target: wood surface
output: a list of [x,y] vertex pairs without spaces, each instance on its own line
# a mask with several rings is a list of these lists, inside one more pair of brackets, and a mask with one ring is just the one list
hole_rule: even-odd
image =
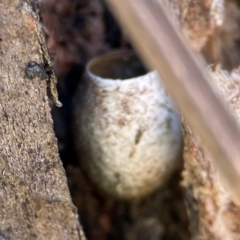
[[[37,17],[33,12],[28,2],[24,0],[0,0],[0,7],[0,131],[0,230],[0,238],[14,240],[49,239],[54,240],[83,239],[75,207],[72,203],[67,185],[67,180],[58,154],[57,143],[53,130],[53,123],[47,93],[47,88],[51,93],[52,98],[59,106],[55,85],[55,79],[45,44],[44,37]],[[43,78],[38,75],[32,79],[26,76],[26,65],[32,61],[38,63],[45,73]]]

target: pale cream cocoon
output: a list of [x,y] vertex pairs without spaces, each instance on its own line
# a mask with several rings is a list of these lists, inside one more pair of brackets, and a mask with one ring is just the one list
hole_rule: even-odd
[[112,196],[122,199],[128,199],[139,198],[145,196],[166,183],[166,182],[179,164],[182,147],[182,142],[181,123],[177,110],[168,94],[166,92],[162,82],[157,72],[145,73],[139,61],[132,51],[118,51],[101,56],[90,62],[87,67],[86,76],[83,82],[79,87],[74,102],[74,127],[75,143],[78,155],[81,165],[92,181],[102,190]]

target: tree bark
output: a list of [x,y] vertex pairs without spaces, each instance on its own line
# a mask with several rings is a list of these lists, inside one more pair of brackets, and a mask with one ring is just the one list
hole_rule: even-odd
[[[47,94],[47,86],[54,101],[59,105],[55,88],[55,79],[39,23],[29,4],[26,0],[0,0],[0,118],[0,217],[0,239],[53,239],[79,239],[83,238],[77,215],[71,200],[63,167],[59,158],[56,139],[53,130],[53,126]],[[29,62],[34,62],[35,69],[30,68]]]
[[[204,144],[197,139],[191,131],[189,127],[185,124],[184,129],[184,167],[182,184],[185,194],[185,199],[188,209],[190,220],[190,228],[193,240],[238,240],[240,237],[239,221],[240,217],[240,202],[239,200],[223,180],[218,170],[206,149],[204,148]],[[240,122],[239,89],[239,85],[240,79],[239,70],[236,70],[230,73],[223,71],[212,72],[211,75],[212,79],[211,83],[216,90],[220,90],[220,92],[226,101],[231,111],[235,116],[237,121]]]
[[[240,239],[240,230],[239,226],[240,212],[240,201],[226,184],[218,169],[203,143],[194,134],[186,122],[183,122],[184,146],[184,169],[182,173],[182,185],[189,217],[191,237],[192,240],[236,240]],[[182,31],[189,41],[190,45],[193,49],[198,51],[202,50],[207,61],[216,64],[221,64],[222,68],[232,69],[240,64],[239,55],[239,7],[236,0],[225,1],[221,0],[205,0],[201,1],[197,0],[167,0],[172,7],[175,18],[179,20],[178,24]],[[220,67],[214,72],[210,72],[211,77],[209,79],[213,89],[220,92],[226,103],[238,122],[240,122],[239,89],[240,79],[239,69],[230,72],[224,71]]]

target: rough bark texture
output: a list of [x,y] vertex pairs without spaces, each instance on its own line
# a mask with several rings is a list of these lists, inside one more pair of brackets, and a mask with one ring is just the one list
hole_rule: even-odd
[[[239,90],[240,78],[240,70],[235,70],[230,73],[220,70],[220,66],[227,69],[232,69],[240,64],[239,51],[239,21],[240,23],[238,1],[232,0],[228,1],[216,0],[212,1],[206,0],[202,1],[194,0],[183,0],[179,1],[171,0],[169,2],[172,8],[175,18],[186,37],[190,40],[190,44],[193,49],[198,51],[202,50],[207,61],[212,64],[219,65],[216,72],[211,72],[212,79],[211,83],[214,89],[218,89],[226,101],[229,107],[240,124]],[[191,240],[235,240],[240,239],[239,221],[240,217],[240,202],[225,184],[217,170],[218,169],[214,164],[204,146],[194,134],[185,122],[184,125],[184,166],[182,186],[184,190],[187,207],[190,219]]]
[[[54,77],[44,43],[39,24],[27,1],[23,0],[0,0],[0,7],[0,123],[0,217],[0,236],[4,239],[20,240],[25,239],[81,239],[81,233],[76,213],[70,197],[63,168],[59,158],[56,139],[53,130],[53,122],[51,117],[47,94],[47,85],[57,101],[57,96],[54,89]],[[31,60],[38,63],[43,73],[37,75],[31,80],[25,71],[27,65]],[[43,80],[41,76],[45,76]]]
[[239,0],[165,0],[161,0],[169,5],[173,13],[173,17],[175,21],[180,27],[183,33],[189,41],[189,43],[193,49],[199,52],[202,52],[208,63],[218,65],[216,64],[221,64],[221,68],[230,70],[238,67],[240,62],[239,47],[240,35],[239,31],[240,21],[240,17]]
[[[182,186],[184,190],[186,202],[190,219],[190,224],[191,238],[194,240],[236,240],[240,238],[239,224],[240,212],[240,202],[225,184],[218,172],[217,169],[204,146],[194,135],[189,127],[184,122],[184,166]],[[221,67],[229,69],[238,66],[240,62],[239,55],[239,7],[237,1],[232,0],[230,1],[201,1],[201,4],[197,4],[198,1],[185,1],[186,5],[181,5],[184,1],[180,1],[175,5],[179,11],[174,12],[181,20],[180,25],[184,33],[190,40],[191,46],[196,50],[202,50],[204,55],[209,63],[220,64]],[[240,77],[239,70],[235,70],[230,73],[217,69],[216,72],[211,72],[212,79],[211,83],[214,89],[218,89],[238,121],[240,123],[239,90]],[[215,10],[222,10],[220,11],[212,11],[215,4]],[[186,9],[182,12],[182,6]],[[216,8],[217,6],[222,8]]]
[[223,23],[224,19],[225,9],[224,0],[160,0],[167,2],[171,9],[173,13],[175,21],[181,28],[181,29],[189,41],[193,49],[199,51],[203,48],[211,35],[215,34],[217,30]]
[[[195,138],[191,131],[185,124],[184,133],[185,143],[184,156],[184,163],[183,180],[182,185],[185,192],[185,197],[188,208],[190,219],[190,227],[193,240],[238,240],[240,237],[240,227],[239,223],[240,215],[240,202],[227,186],[225,185],[223,180],[219,174],[216,167],[206,150],[207,149],[202,148],[203,144],[199,140]],[[211,73],[213,86],[219,90],[240,124],[239,90],[240,78],[239,70],[235,70],[230,74],[223,71],[213,72]]]
[[207,61],[212,64],[220,64],[223,69],[231,70],[238,67],[240,63],[240,57],[239,52],[240,44],[239,46],[240,36],[240,16],[239,1],[235,0],[230,0],[226,1],[223,8],[224,12],[224,17],[222,25],[211,35],[209,37],[202,51]]

